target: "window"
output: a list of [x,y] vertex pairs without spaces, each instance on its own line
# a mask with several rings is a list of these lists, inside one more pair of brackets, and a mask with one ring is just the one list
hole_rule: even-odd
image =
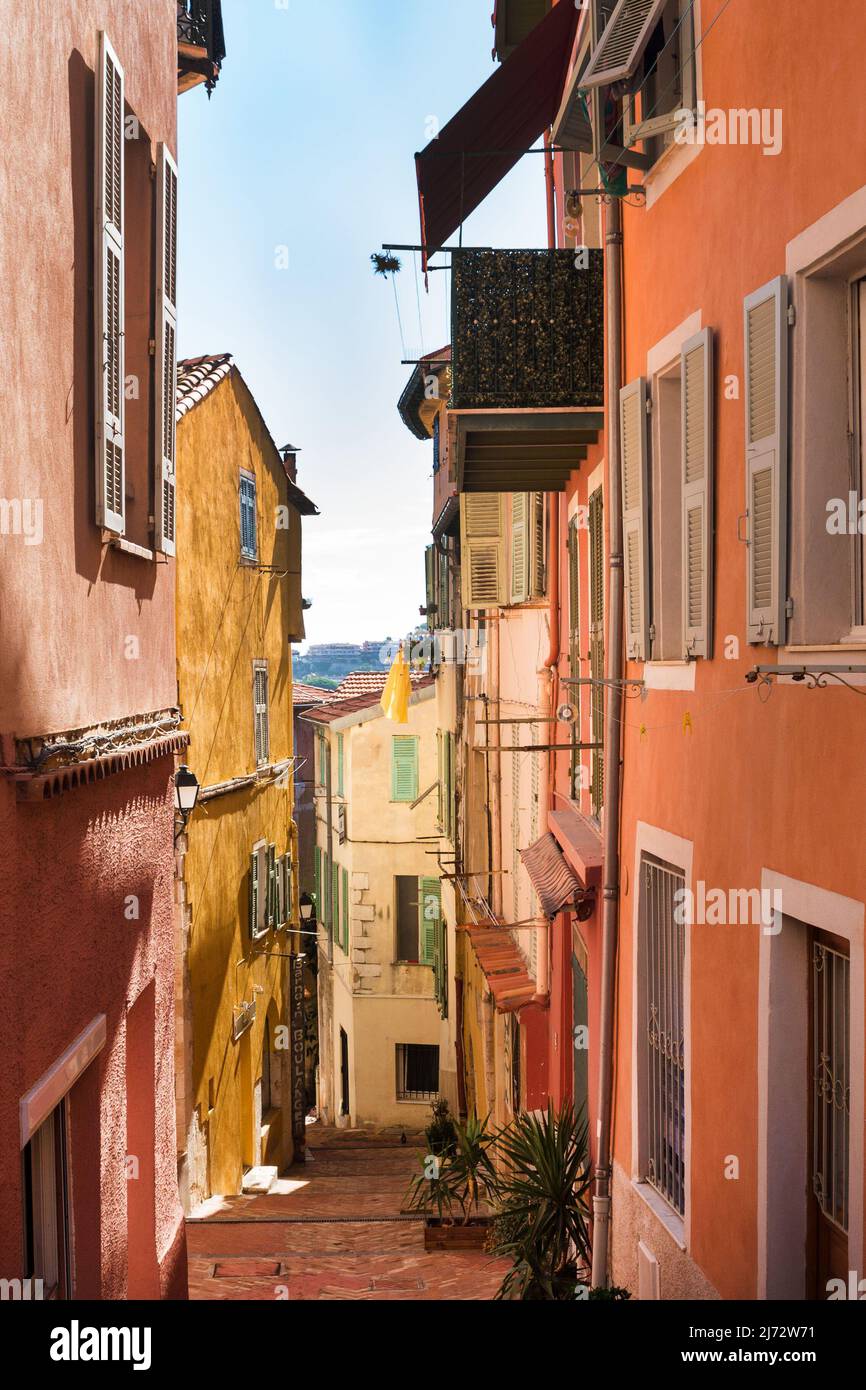
[[257,767],[266,764],[269,759],[269,694],[268,665],[267,661],[254,661],[254,724],[255,756]]
[[545,510],[543,493],[516,493],[511,495],[510,595],[511,603],[519,603],[531,598],[543,597],[545,590]]
[[391,768],[392,780],[391,801],[396,802],[405,802],[412,803],[417,800],[419,793],[418,779],[419,775],[418,765],[419,741],[418,736],[402,735],[392,736],[391,757]]
[[434,419],[432,439],[433,439],[433,473],[435,474],[439,471],[440,465],[440,415],[438,412]]
[[[95,330],[99,351],[95,404],[96,524],[148,553],[152,535],[155,550],[175,555],[175,491],[177,168],[165,144],[156,144],[156,180],[152,181],[152,139],[137,125],[134,138],[127,139],[124,71],[106,33],[101,33],[96,77],[95,120],[96,231],[94,293]],[[135,380],[138,389],[127,398],[127,380]],[[151,366],[151,341],[155,360]]]
[[249,884],[249,932],[252,940],[264,934],[275,924],[276,910],[276,874],[275,847],[263,841],[254,846],[250,859]]
[[241,471],[239,488],[240,512],[241,555],[243,559],[256,560],[258,556],[257,543],[256,488],[255,475]]
[[317,786],[324,788],[327,783],[327,744],[325,732],[322,730],[318,730],[316,736],[316,754]]
[[429,1101],[438,1097],[439,1083],[439,1046],[419,1044],[398,1044],[396,1048],[397,1099],[403,1101]]
[[331,925],[332,939],[340,945],[340,870],[337,862],[332,862],[331,867],[331,891],[332,895],[331,916]]
[[66,1138],[66,1102],[62,1101],[33,1134],[23,1152],[26,1255],[26,1279],[42,1280],[42,1297],[64,1299],[71,1297],[69,1235],[69,1207]]
[[454,734],[449,731],[437,730],[438,786],[438,801],[437,822],[443,834],[453,841],[456,831],[456,740]]
[[685,877],[679,868],[644,854],[640,867],[639,938],[640,963],[638,1021],[643,1035],[638,1039],[640,1102],[640,1161],[642,1178],[652,1185],[681,1216],[685,1209],[685,1028],[684,998],[685,925],[679,921]]
[[441,921],[441,886],[439,878],[434,878],[399,875],[395,877],[396,921],[396,960],[404,963],[434,965],[439,925]]
[[347,869],[342,869],[342,943],[343,949],[347,954],[349,950],[349,875]]
[[667,0],[631,81],[631,92],[624,102],[624,146],[629,147],[644,140],[646,153],[655,162],[674,141],[674,132],[680,122],[679,111],[695,109],[697,100],[695,52],[694,0]]

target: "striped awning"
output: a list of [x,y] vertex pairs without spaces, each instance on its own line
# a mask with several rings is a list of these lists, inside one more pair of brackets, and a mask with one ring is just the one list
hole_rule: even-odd
[[551,920],[565,907],[574,903],[584,895],[584,886],[565,858],[554,836],[548,832],[529,847],[520,851],[520,856],[538,896],[544,915]]

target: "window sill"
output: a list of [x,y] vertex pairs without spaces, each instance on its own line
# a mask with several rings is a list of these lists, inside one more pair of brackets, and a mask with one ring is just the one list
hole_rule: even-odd
[[644,687],[649,690],[691,691],[695,689],[697,661],[671,660],[649,661],[644,662]]
[[687,1250],[684,1219],[672,1209],[662,1196],[648,1183],[632,1179],[632,1186],[637,1195],[657,1218],[680,1249],[684,1252]]
[[239,562],[242,567],[244,567],[253,569],[258,568],[259,561],[257,556],[241,555]]
[[113,537],[109,543],[110,547],[129,555],[151,562],[156,561],[156,553],[152,550],[138,545],[122,537]]

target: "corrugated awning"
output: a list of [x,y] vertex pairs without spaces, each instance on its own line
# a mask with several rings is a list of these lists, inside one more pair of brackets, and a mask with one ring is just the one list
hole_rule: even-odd
[[549,831],[528,848],[520,851],[520,856],[538,896],[545,916],[552,920],[566,906],[572,904],[583,895],[584,886],[565,858],[554,837]]
[[416,164],[425,270],[428,256],[443,246],[447,240],[554,121],[561,102],[580,12],[570,0],[560,0],[523,42],[416,158]]
[[493,999],[495,1009],[501,1013],[514,1012],[532,1001],[536,996],[536,985],[512,936],[511,931],[505,928],[475,928],[468,931],[469,938]]

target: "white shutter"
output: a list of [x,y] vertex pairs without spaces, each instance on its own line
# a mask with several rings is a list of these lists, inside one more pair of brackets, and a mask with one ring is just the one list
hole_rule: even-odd
[[628,658],[646,660],[648,653],[649,604],[648,543],[648,449],[647,445],[646,380],[642,376],[620,390],[620,414],[623,514],[624,583],[626,647]]
[[634,74],[651,37],[652,33],[666,6],[668,0],[620,0],[594,50],[579,85],[584,89],[605,86],[630,78]]
[[788,502],[787,493],[787,381],[788,377],[787,278],[780,276],[744,300],[744,324],[746,379],[745,402],[748,534],[747,625],[749,642],[781,645],[785,639]]
[[95,473],[96,525],[121,535],[125,528],[124,371],[124,73],[106,35],[100,32],[95,109],[95,315],[96,429]]
[[681,429],[682,479],[682,573],[683,647],[685,656],[711,657],[712,653],[713,586],[713,349],[712,329],[706,328],[683,344],[681,356],[682,425]]
[[157,172],[157,222],[156,389],[155,450],[155,549],[169,555],[176,554],[176,463],[177,271],[177,212],[178,180],[177,167],[164,143],[159,149]]
[[552,143],[562,149],[588,154],[593,153],[593,135],[591,113],[588,102],[581,92],[583,74],[587,64],[575,64],[562,104],[553,125],[552,136]]
[[511,603],[521,603],[527,599],[529,590],[529,530],[528,526],[529,504],[529,494],[515,493],[511,495],[510,598]]
[[463,607],[470,609],[491,609],[506,603],[502,502],[500,493],[461,493],[461,555]]
[[543,597],[546,588],[545,559],[545,494],[541,492],[530,493],[530,593],[533,598]]

